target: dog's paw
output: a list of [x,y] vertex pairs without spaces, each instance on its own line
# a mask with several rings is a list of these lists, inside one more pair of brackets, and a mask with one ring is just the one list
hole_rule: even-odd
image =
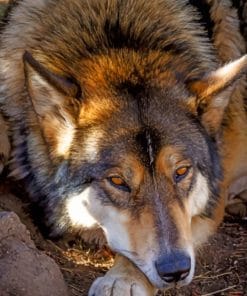
[[154,294],[143,283],[139,281],[136,281],[135,278],[125,277],[119,277],[111,275],[106,274],[104,277],[100,277],[96,279],[91,287],[88,295],[91,296],[153,296]]
[[108,271],[104,277],[100,277],[96,279],[91,287],[89,292],[89,296],[154,296],[157,290],[151,284],[143,273],[130,261],[126,258],[118,254],[115,259],[114,266]]

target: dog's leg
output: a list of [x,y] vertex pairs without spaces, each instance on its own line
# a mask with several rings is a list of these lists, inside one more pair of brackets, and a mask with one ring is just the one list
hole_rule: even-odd
[[89,292],[89,296],[152,296],[156,294],[156,290],[151,284],[142,272],[137,269],[128,259],[120,255],[117,255],[114,266],[108,271],[104,277],[100,277],[96,279],[91,287]]
[[242,176],[233,182],[230,186],[228,192],[228,198],[226,206],[226,212],[231,215],[238,216],[241,218],[247,217],[247,176]]
[[7,134],[8,129],[6,124],[1,114],[0,115],[0,175],[8,159],[10,151],[10,146],[8,136],[8,132]]
[[236,216],[243,219],[247,217],[247,191],[244,191],[244,192],[236,196],[226,207],[226,212],[231,215],[234,216]]

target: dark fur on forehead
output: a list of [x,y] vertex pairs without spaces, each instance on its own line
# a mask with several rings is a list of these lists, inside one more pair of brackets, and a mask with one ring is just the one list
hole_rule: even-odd
[[140,157],[143,164],[150,169],[153,169],[153,164],[160,145],[160,138],[158,130],[154,129],[149,126],[149,119],[150,113],[149,106],[151,98],[149,98],[149,92],[152,91],[149,86],[146,85],[144,81],[141,83],[134,83],[130,81],[126,81],[119,84],[118,89],[121,93],[125,93],[132,100],[136,102],[136,107],[138,114],[139,123],[141,128],[137,134],[135,134],[135,141],[137,148],[138,152],[140,153]]
[[159,151],[160,145],[160,138],[159,134],[157,130],[154,130],[148,127],[144,127],[135,137],[136,145],[137,143],[137,148],[140,153],[140,157],[143,164],[148,168],[152,170],[153,168],[153,164],[158,151]]
[[128,80],[125,81],[120,83],[116,86],[117,90],[121,93],[126,93],[130,95],[134,98],[140,97],[140,96],[144,91],[144,85],[143,85],[140,83],[134,83]]
[[122,93],[126,94],[129,99],[135,102],[137,107],[137,111],[139,115],[139,120],[142,125],[143,125],[147,124],[148,112],[148,104],[149,104],[147,96],[147,86],[145,82],[141,80],[143,80],[143,78],[138,77],[138,73],[137,75],[138,79],[142,81],[143,82],[133,83],[132,81],[128,80],[118,85],[117,88],[122,95]]

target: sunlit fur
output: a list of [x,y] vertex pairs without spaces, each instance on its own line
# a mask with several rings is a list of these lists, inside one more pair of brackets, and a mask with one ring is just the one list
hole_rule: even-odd
[[[153,295],[157,288],[166,289],[174,286],[159,275],[157,269],[157,260],[174,252],[179,252],[191,259],[191,267],[185,278],[178,281],[177,286],[186,285],[193,279],[196,249],[214,232],[222,220],[227,196],[235,191],[236,184],[241,183],[241,193],[246,192],[247,132],[246,110],[244,104],[246,93],[246,80],[244,76],[247,66],[245,43],[240,33],[236,9],[231,7],[229,1],[205,1],[213,28],[207,32],[203,22],[199,22],[200,12],[183,0],[128,0],[124,1],[116,0],[23,0],[15,5],[6,19],[6,25],[1,29],[0,50],[0,106],[2,114],[0,118],[0,171],[9,154],[8,134],[11,141],[12,149],[9,165],[12,176],[23,180],[32,202],[36,203],[43,211],[42,221],[49,228],[51,237],[68,232],[80,234],[84,240],[101,244],[106,242],[118,255],[115,265],[103,279],[96,280],[88,295],[117,296],[113,285],[120,286],[125,296],[133,292],[133,284],[137,289],[133,296]],[[112,177],[121,179],[120,184],[113,184]]]

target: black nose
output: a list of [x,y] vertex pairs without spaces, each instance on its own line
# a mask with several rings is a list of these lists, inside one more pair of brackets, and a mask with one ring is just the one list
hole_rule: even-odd
[[159,275],[163,280],[169,283],[176,282],[177,282],[186,278],[189,274],[191,266],[191,260],[189,256],[184,253],[180,251],[175,251],[161,256],[156,262],[156,268]]

